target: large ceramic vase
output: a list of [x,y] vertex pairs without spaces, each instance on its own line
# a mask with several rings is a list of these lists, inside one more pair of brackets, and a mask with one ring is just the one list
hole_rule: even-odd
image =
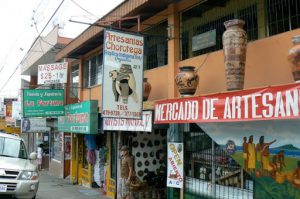
[[147,101],[151,90],[151,85],[148,81],[147,82],[148,78],[144,78],[143,81],[143,89],[144,87],[143,92],[143,101]]
[[247,40],[247,36],[246,31],[242,28],[245,24],[244,20],[235,19],[224,22],[226,30],[223,34],[223,50],[224,54],[225,70],[227,90],[239,90],[243,89],[244,85],[245,68],[246,56]]
[[175,80],[177,87],[182,97],[183,96],[189,96],[194,95],[195,92],[197,88],[199,80],[199,78],[194,66],[183,66],[181,67],[180,68],[180,72],[176,75]]
[[295,35],[292,39],[293,47],[289,50],[288,59],[289,59],[292,71],[293,77],[296,82],[300,82],[300,35],[296,36]]

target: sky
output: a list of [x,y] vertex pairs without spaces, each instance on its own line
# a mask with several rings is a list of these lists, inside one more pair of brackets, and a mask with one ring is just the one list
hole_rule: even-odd
[[[71,38],[75,38],[89,26],[78,23],[69,22],[70,19],[83,22],[92,23],[106,14],[123,1],[123,0],[55,0],[5,0],[0,2],[0,22],[1,26],[0,39],[0,97],[17,97],[19,93],[21,77],[20,72],[20,63],[37,36],[41,33],[41,36],[46,36],[52,29],[55,25],[59,24],[62,28],[59,32],[59,36]],[[62,1],[64,2],[44,31],[42,32],[46,24]],[[22,78],[28,79],[26,76]]]

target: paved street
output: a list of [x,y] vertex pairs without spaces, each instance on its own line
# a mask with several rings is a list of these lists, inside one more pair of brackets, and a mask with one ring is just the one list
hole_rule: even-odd
[[43,171],[41,172],[40,173],[40,184],[39,189],[37,195],[37,199],[108,199],[108,198],[102,195],[98,190],[99,189],[90,189],[80,186],[76,185],[72,185],[68,180],[56,178]]

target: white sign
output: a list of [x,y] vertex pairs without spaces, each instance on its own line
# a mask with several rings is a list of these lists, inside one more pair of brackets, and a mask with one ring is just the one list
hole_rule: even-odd
[[19,101],[13,101],[12,104],[12,118],[17,120],[21,120],[21,102]]
[[104,58],[102,95],[102,117],[141,119],[142,115],[143,91],[143,68],[144,46],[144,38],[141,36],[106,30],[104,36],[103,54]]
[[38,65],[38,84],[50,84],[67,83],[67,72],[68,64],[67,62],[64,62],[60,63],[54,63],[50,64]]
[[43,132],[50,131],[50,127],[47,127],[46,124],[46,118],[23,118],[22,120],[22,124],[21,128],[23,133],[32,132]]
[[104,118],[103,121],[103,130],[108,130],[127,131],[136,131],[151,132],[152,130],[152,112],[150,111],[144,111],[143,113],[142,120],[135,119],[131,119],[113,118]]
[[167,183],[167,187],[182,188],[183,188],[183,179],[184,181],[183,172],[183,166],[184,162],[183,155],[183,143],[168,143],[168,166]]

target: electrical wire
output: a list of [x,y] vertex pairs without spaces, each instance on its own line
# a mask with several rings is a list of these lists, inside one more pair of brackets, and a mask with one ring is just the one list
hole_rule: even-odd
[[79,4],[75,1],[73,0],[70,1],[75,4],[77,6],[84,11],[97,19],[99,18],[99,17],[90,12],[84,8]]
[[61,2],[52,15],[45,25],[41,32],[40,32],[38,36],[34,41],[29,49],[21,61],[17,66],[13,72],[2,87],[1,86],[0,92],[2,91],[4,87],[5,87],[16,72],[21,65],[24,60],[25,57],[31,49],[35,43],[38,39],[49,24],[50,22],[58,11],[64,2],[66,0],[62,0]]

